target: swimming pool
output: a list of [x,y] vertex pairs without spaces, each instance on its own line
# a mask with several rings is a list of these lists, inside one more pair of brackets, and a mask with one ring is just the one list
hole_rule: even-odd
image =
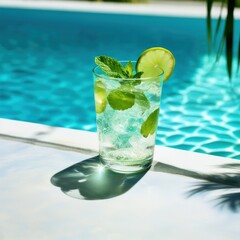
[[205,20],[201,18],[191,18],[154,16],[110,14],[83,12],[74,12],[60,11],[0,8],[0,62],[1,66],[0,81],[0,117],[40,123],[56,126],[96,131],[93,95],[92,69],[95,55],[107,55],[120,59],[137,59],[138,55],[145,49],[152,46],[163,46],[171,50],[175,55],[177,62],[174,74],[170,80],[164,84],[157,138],[157,144],[193,151],[240,159],[240,106],[231,96],[226,73],[222,63],[211,73],[207,53]]

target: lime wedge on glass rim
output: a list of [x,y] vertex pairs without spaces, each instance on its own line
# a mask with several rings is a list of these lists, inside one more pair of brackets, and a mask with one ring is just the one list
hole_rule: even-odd
[[164,72],[164,82],[168,80],[172,73],[174,69],[175,65],[175,59],[172,53],[168,50],[164,48],[160,47],[154,47],[146,50],[142,53],[138,59],[136,64],[136,68],[137,72],[143,72],[142,76],[140,77],[144,78],[149,77],[153,77],[159,75],[160,72],[161,74],[161,68]]

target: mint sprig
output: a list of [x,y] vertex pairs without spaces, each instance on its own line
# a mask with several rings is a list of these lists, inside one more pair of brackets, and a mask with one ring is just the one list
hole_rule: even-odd
[[111,77],[118,78],[140,78],[143,73],[144,72],[140,72],[134,73],[134,66],[132,62],[130,61],[124,66],[119,62],[115,59],[107,56],[99,56],[95,58],[95,62],[101,69],[104,73]]
[[107,74],[108,76],[116,78],[126,78],[127,76],[123,67],[121,63],[120,63],[116,60],[113,58],[105,56],[99,56],[95,58],[95,63],[101,68],[103,72]]

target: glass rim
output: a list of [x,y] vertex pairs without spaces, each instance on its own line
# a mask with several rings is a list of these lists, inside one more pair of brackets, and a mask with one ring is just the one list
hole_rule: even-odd
[[[112,80],[117,81],[124,81],[122,80],[129,81],[145,81],[152,80],[152,79],[160,77],[164,75],[164,71],[163,69],[159,67],[159,68],[161,71],[162,72],[158,74],[158,75],[150,77],[136,78],[121,78],[111,77],[107,75],[103,72],[99,66],[95,66],[92,70],[93,74],[98,77],[100,78]],[[126,63],[130,61],[128,60],[123,60],[118,62],[122,63],[124,62]],[[95,71],[98,69],[100,69],[102,73],[102,75],[100,72],[100,74]],[[138,61],[131,61],[132,63],[136,63]]]

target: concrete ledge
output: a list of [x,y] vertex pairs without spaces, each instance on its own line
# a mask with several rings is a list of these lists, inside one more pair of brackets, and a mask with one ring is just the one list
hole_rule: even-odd
[[[56,148],[80,152],[92,156],[98,154],[98,140],[97,133],[79,130],[56,127],[20,121],[5,119],[0,119],[0,138],[16,141],[25,142],[36,145],[43,145],[52,148]],[[160,146],[156,146],[154,158],[155,163],[161,162],[162,163],[171,164],[175,166],[193,171],[203,172],[217,172],[226,170],[218,166],[229,163],[238,162],[237,160],[200,153]]]
[[7,119],[0,119],[0,137],[7,139],[13,139],[19,141],[31,143],[31,144],[46,145],[53,147],[75,150],[76,151],[94,153],[95,155],[98,150],[97,133],[71,129],[54,127],[45,125],[27,122],[11,120]]

